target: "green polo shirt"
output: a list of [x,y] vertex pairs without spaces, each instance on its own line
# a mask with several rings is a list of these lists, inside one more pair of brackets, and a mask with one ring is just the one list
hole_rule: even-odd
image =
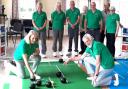
[[65,18],[65,14],[62,10],[60,13],[58,11],[54,11],[51,15],[52,22],[52,26],[53,30],[63,30],[64,29],[64,25],[66,17]]
[[95,41],[93,41],[93,45],[92,48],[87,47],[85,51],[85,52],[89,53],[92,57],[96,58],[96,55],[100,55],[101,61],[100,59],[101,63],[100,65],[105,69],[110,69],[114,67],[114,60],[111,54],[106,46],[99,42]]
[[[66,11],[66,18],[70,18],[69,19],[71,23],[71,24],[75,24],[76,20],[77,21],[79,15],[80,17],[80,12],[78,8],[75,7],[73,10],[69,9]],[[79,26],[79,22],[76,26],[77,29]],[[68,28],[72,28],[71,27],[68,23]]]
[[117,21],[120,21],[120,18],[118,14],[114,13],[113,14],[109,14],[106,19],[106,32],[109,33],[116,33]]
[[88,10],[86,14],[85,19],[87,22],[87,28],[94,29],[100,28],[100,26],[99,22],[103,19],[102,12],[101,11],[96,9],[96,10],[93,14],[92,10]]
[[30,44],[26,43],[26,42],[23,38],[18,45],[18,46],[14,52],[14,60],[18,61],[23,60],[23,59],[22,55],[25,54],[27,54],[28,58],[35,52],[36,48],[40,48],[39,47],[37,43],[35,44]]
[[[46,13],[42,11],[40,14],[36,11],[35,13],[34,11],[32,18],[34,21],[37,27],[42,27],[47,19]],[[42,32],[46,30],[46,26],[42,31],[41,29]],[[36,28],[32,28],[36,31],[38,30]],[[39,32],[40,32],[40,31],[39,30]]]

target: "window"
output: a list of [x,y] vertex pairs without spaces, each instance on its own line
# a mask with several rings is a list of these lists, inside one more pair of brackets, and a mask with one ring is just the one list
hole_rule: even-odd
[[19,18],[22,19],[32,19],[32,15],[35,10],[36,10],[36,8],[35,4],[36,6],[35,2],[36,4],[35,0],[18,0],[18,4]]

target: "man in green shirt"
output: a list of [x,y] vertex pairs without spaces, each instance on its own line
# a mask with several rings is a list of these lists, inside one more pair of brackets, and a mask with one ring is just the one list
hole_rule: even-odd
[[115,56],[115,40],[118,34],[120,23],[120,19],[119,15],[115,13],[115,7],[110,7],[110,14],[107,16],[106,21],[106,32],[107,46],[113,57]]
[[[92,81],[92,85],[95,87],[98,86],[102,86],[109,85],[111,84],[112,76],[112,74],[114,66],[114,60],[111,54],[106,46],[99,42],[94,40],[94,38],[89,34],[85,34],[83,38],[83,42],[87,45],[87,47],[84,53],[82,53],[84,54],[77,57],[73,57],[71,58],[66,62],[65,63],[66,65],[69,61],[73,61],[84,60],[84,64],[87,70],[87,73],[91,75],[93,77],[90,77]],[[113,78],[117,79],[114,81],[114,85],[117,86],[119,83],[118,78],[118,74],[115,74],[115,76],[113,76]]]
[[78,41],[79,27],[80,13],[79,9],[75,7],[75,2],[71,0],[70,3],[70,10],[69,8],[66,12],[66,16],[68,24],[68,30],[69,40],[69,44],[67,56],[71,56],[72,52],[71,54],[72,50],[72,41],[74,38],[75,47],[75,51],[74,49],[75,53],[75,56],[79,55],[78,54]]
[[38,32],[40,33],[41,47],[42,45],[41,49],[42,47],[41,54],[41,55],[43,58],[46,57],[46,52],[47,48],[46,47],[46,31],[47,17],[45,12],[43,11],[42,10],[42,3],[38,2],[37,5],[37,11],[34,12],[32,18],[32,23],[34,28],[33,29]]
[[97,9],[96,8],[96,3],[95,2],[91,2],[91,9],[87,11],[85,18],[85,29],[88,33],[92,35],[96,41],[100,41],[100,34],[102,31],[102,23],[103,25],[102,21],[102,17],[103,19],[101,11]]
[[[39,76],[35,74],[39,64],[40,64],[41,58],[39,54],[40,50],[39,52],[38,38],[39,40],[38,33],[32,30],[31,29],[27,35],[26,35],[24,39],[22,39],[17,47],[14,52],[14,60],[15,62],[14,63],[13,62],[10,62],[13,63],[14,64],[15,63],[16,63],[16,65],[15,66],[11,64],[9,63],[8,69],[9,68],[11,69],[9,70],[16,74],[19,78],[26,78],[26,74],[24,66],[26,66],[27,69],[29,73],[30,77],[31,78],[35,78],[35,76],[37,80],[37,78],[40,79],[40,77]],[[29,60],[33,61],[33,66],[32,64],[31,68],[28,62]]]
[[58,47],[59,55],[62,56],[63,55],[62,50],[62,45],[63,37],[64,27],[65,21],[66,19],[65,14],[61,9],[61,3],[59,2],[57,2],[57,6],[56,9],[51,15],[52,26],[53,32],[53,47],[52,45],[53,52],[53,56],[56,57],[57,55],[57,40],[59,43],[59,49]]

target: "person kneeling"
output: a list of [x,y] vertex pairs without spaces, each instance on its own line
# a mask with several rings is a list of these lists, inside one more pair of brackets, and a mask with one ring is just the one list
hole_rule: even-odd
[[[38,33],[33,30],[30,30],[28,34],[26,35],[24,39],[22,39],[15,50],[14,55],[14,61],[16,64],[17,65],[12,65],[14,64],[10,63],[11,65],[9,67],[11,72],[15,73],[18,77],[22,78],[26,78],[26,75],[24,66],[26,66],[27,69],[29,73],[31,79],[32,78],[36,78],[36,79],[38,78],[39,80],[40,76],[39,76],[36,74],[35,74],[39,64],[40,64],[41,58],[41,56],[39,54],[39,49],[38,40],[39,38]],[[30,66],[29,62],[27,61],[31,60],[33,64],[30,68]]]
[[92,80],[92,85],[95,87],[100,86],[104,86],[109,85],[111,84],[111,80],[115,78],[114,85],[117,86],[119,85],[118,74],[112,75],[114,66],[114,60],[112,56],[107,47],[103,44],[94,40],[94,38],[89,34],[85,34],[82,39],[84,43],[85,43],[87,47],[84,53],[82,54],[84,55],[80,55],[77,57],[68,58],[70,59],[63,64],[66,64],[71,61],[78,61],[83,60],[84,62],[85,68],[86,66],[87,73],[91,75],[92,76],[86,79],[88,79]]

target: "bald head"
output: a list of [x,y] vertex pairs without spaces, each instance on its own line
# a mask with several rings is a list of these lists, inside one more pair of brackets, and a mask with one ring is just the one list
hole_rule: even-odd
[[57,6],[56,7],[57,11],[61,11],[61,2],[57,2]]

